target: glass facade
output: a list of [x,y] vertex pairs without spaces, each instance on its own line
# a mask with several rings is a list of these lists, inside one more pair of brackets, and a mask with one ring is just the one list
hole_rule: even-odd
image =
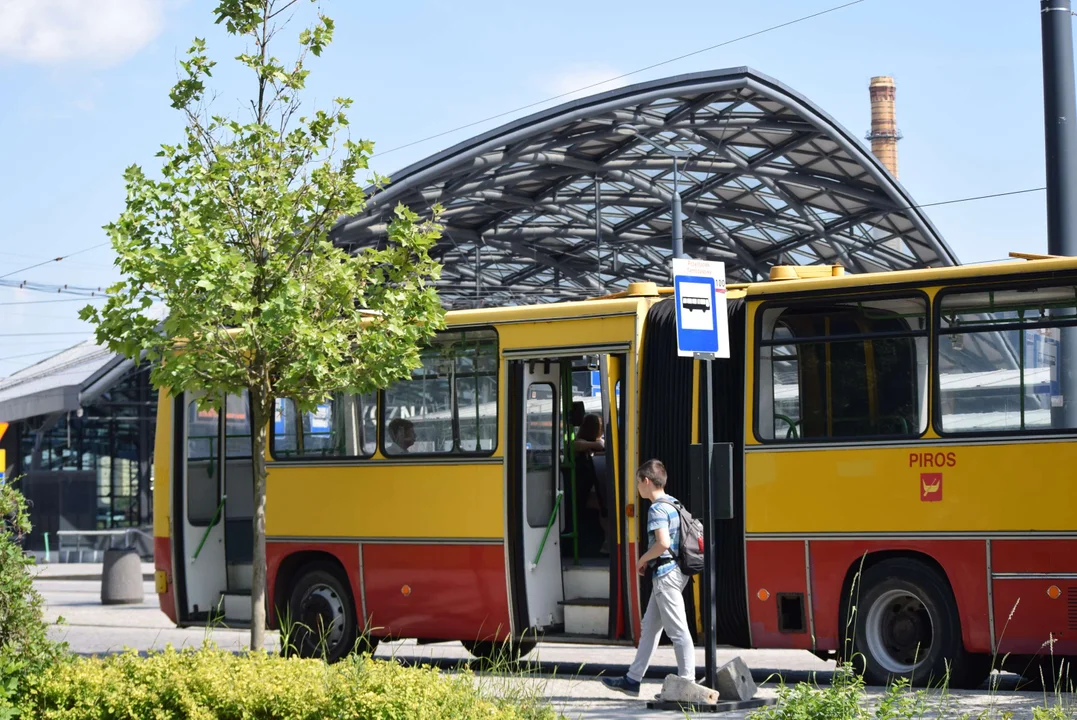
[[62,530],[100,530],[146,526],[152,522],[153,451],[157,396],[149,381],[150,366],[145,364],[130,371],[104,393],[75,412],[30,418],[13,424],[17,433],[18,459],[15,475],[22,476],[21,488],[33,505],[31,517],[35,530],[30,537],[31,549],[40,549],[43,544],[42,532]]

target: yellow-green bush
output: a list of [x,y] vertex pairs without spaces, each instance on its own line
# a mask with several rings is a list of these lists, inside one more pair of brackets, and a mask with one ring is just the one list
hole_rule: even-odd
[[168,650],[145,657],[132,653],[57,664],[38,677],[23,699],[24,717],[45,720],[133,720],[174,718],[254,720],[348,718],[389,720],[482,718],[492,720],[536,720],[556,717],[550,707],[536,701],[512,702],[485,695],[467,673],[451,676],[430,668],[408,668],[395,663],[357,655],[330,666],[321,661],[279,657],[262,652],[242,656],[208,647],[197,650]]

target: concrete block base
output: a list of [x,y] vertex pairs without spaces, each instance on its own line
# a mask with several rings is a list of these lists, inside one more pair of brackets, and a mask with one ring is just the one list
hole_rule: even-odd
[[702,686],[673,674],[665,676],[660,700],[670,702],[685,702],[695,704],[714,704],[718,702],[719,695],[717,691]]
[[747,666],[739,656],[717,669],[717,689],[723,701],[747,701],[753,699],[757,691],[757,687]]

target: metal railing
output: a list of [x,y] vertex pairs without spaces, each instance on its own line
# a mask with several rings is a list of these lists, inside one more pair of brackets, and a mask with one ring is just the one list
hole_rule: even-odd
[[[131,527],[105,530],[64,530],[56,531],[58,559],[62,561],[65,538],[75,538],[75,551],[81,560],[83,538],[98,538],[103,537],[108,538],[108,549],[114,548],[115,538],[122,537],[126,546],[131,545],[130,535],[134,534],[148,539],[152,548],[153,536],[140,528]],[[45,533],[45,544],[46,562],[51,562],[51,553],[49,547],[48,533]],[[86,549],[95,552],[99,549],[91,544]]]

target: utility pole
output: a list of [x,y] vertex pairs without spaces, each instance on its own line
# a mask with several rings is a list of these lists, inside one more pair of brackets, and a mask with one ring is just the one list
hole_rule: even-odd
[[[1070,0],[1041,0],[1042,63],[1043,68],[1048,254],[1077,257],[1077,105],[1074,86],[1072,15]],[[1052,388],[1052,427],[1057,429],[1077,427],[1077,397],[1070,397],[1070,390],[1077,391],[1077,328],[1061,327],[1055,368],[1057,387]]]
[[1077,256],[1077,106],[1075,102],[1071,0],[1041,0],[1041,15],[1046,165],[1048,244],[1049,255]]

